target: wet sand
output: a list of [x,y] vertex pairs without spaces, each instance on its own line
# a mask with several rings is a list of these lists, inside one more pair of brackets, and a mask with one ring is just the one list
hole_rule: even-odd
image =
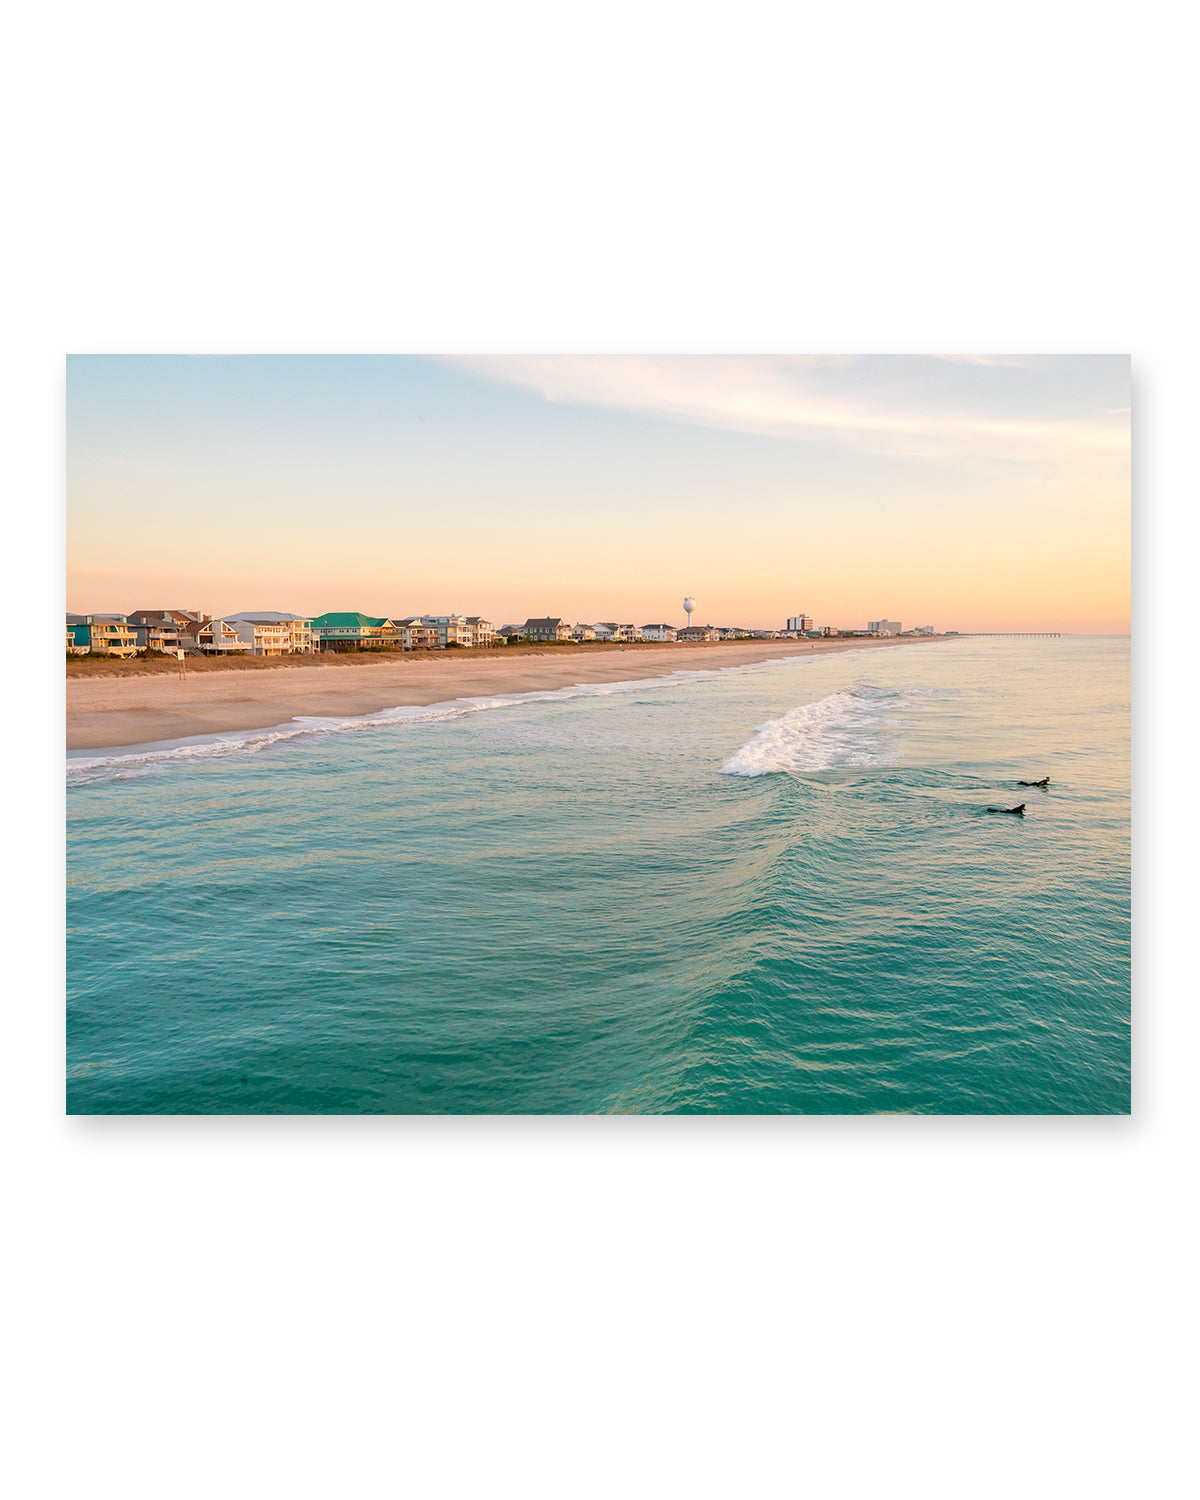
[[794,641],[760,641],[591,649],[587,647],[490,653],[452,652],[419,659],[358,657],[337,661],[287,662],[285,670],[238,670],[161,672],[145,675],[70,677],[66,685],[67,750],[115,748],[228,731],[269,728],[297,716],[341,717],[380,712],[393,707],[437,703],[458,698],[551,690],[577,684],[649,678],[684,670],[710,670],[793,656],[922,644],[940,637]]

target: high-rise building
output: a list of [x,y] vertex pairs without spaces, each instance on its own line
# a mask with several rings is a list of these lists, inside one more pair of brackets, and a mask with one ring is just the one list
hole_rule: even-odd
[[807,631],[813,629],[813,618],[804,614],[787,618],[786,630],[791,631]]
[[902,626],[900,622],[883,619],[868,623],[867,628],[869,632],[890,635],[900,635]]

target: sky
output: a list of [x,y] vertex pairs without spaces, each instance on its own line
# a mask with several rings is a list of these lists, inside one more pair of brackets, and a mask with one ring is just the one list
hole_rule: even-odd
[[67,609],[79,613],[176,607],[218,614],[257,609],[312,615],[339,609],[384,616],[458,612],[505,623],[551,614],[574,621],[684,622],[683,596],[696,597],[695,622],[777,629],[796,612],[848,630],[880,617],[942,629],[1128,632],[1130,612],[1130,358],[1120,355],[871,356],[531,354],[463,356],[70,356],[67,366]]

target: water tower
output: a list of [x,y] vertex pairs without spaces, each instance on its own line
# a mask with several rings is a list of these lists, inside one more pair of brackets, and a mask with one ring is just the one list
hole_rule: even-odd
[[694,597],[689,596],[683,600],[683,605],[688,617],[688,625],[690,628],[691,616],[696,604]]

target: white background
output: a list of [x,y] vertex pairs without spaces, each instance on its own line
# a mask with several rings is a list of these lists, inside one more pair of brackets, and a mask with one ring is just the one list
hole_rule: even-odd
[[[1197,393],[1194,87],[1175,6],[1098,4],[584,5],[135,4],[26,6],[7,20],[4,72],[4,659],[7,667],[3,1196],[3,1475],[13,1496],[680,1496],[1161,1497],[1195,1493],[1196,1019],[1192,842],[1194,653],[1181,628],[1194,591]],[[89,1120],[64,1118],[62,676],[64,355],[69,351],[508,350],[1131,351],[1135,394],[1136,803],[1135,1102],[1132,1119]]]

